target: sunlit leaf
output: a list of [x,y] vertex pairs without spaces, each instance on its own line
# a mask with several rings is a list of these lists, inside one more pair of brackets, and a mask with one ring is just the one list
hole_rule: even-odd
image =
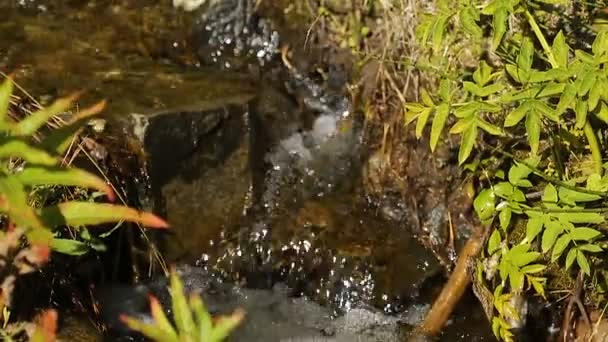
[[573,84],[568,83],[565,87],[560,97],[560,99],[556,109],[557,115],[561,115],[566,109],[571,108],[575,100],[577,91]]
[[567,271],[571,266],[576,258],[577,254],[577,249],[575,248],[571,248],[573,249],[570,249],[566,257],[566,260],[565,265]]
[[585,124],[587,121],[587,116],[588,108],[587,101],[583,100],[584,99],[578,98],[576,104],[575,108],[576,120],[575,127],[582,129]]
[[449,108],[448,104],[442,104],[437,107],[434,118],[432,124],[431,130],[430,143],[431,151],[434,151],[436,147],[442,132],[445,126],[449,113]]
[[507,30],[507,25],[506,20],[507,22],[508,13],[507,8],[501,7],[494,12],[493,21],[493,26],[492,24],[494,30],[492,42],[492,46],[494,50],[497,49],[501,42],[503,37]]
[[515,268],[511,268],[509,271],[509,278],[511,287],[514,291],[518,291],[522,289],[524,284],[524,275],[522,272]]
[[559,258],[570,243],[571,242],[571,238],[569,234],[563,234],[562,236],[558,238],[553,248],[551,256],[551,262],[555,262]]
[[598,253],[603,251],[602,247],[599,246],[595,244],[583,244],[585,245],[581,245],[577,246],[578,249],[584,251],[595,253]]
[[543,225],[543,221],[542,217],[533,217],[528,219],[527,223],[526,234],[526,238],[525,238],[527,242],[532,242],[537,235],[542,231]]
[[558,237],[563,231],[563,226],[558,222],[554,221],[545,222],[545,229],[542,236],[541,242],[541,246],[543,253],[547,252],[552,248]]
[[505,135],[502,129],[484,120],[485,119],[478,118],[476,121],[479,128],[492,135],[499,136],[503,136]]
[[51,247],[54,251],[65,254],[69,255],[78,256],[83,255],[89,252],[89,248],[86,243],[72,239],[54,238],[51,242]]
[[423,104],[427,107],[434,107],[435,105],[430,95],[427,91],[426,89],[422,88],[421,91],[421,99]]
[[539,114],[531,110],[526,116],[526,120],[525,125],[531,152],[531,154],[535,155],[538,153],[538,149],[540,140],[541,122]]
[[[18,225],[24,227],[29,227],[41,230],[45,230],[46,226],[42,222],[32,207],[29,206],[28,201],[28,196],[22,184],[16,179],[12,177],[0,177],[0,212],[8,214],[12,221]],[[45,242],[50,243],[50,240]]]
[[529,104],[529,103],[526,102],[522,104],[517,108],[513,110],[506,116],[504,124],[504,127],[511,127],[516,125],[517,124],[524,118],[531,108]]
[[488,241],[487,250],[489,255],[492,255],[495,251],[499,249],[502,241],[500,233],[497,229],[494,229],[494,230],[490,237]]
[[147,227],[154,228],[167,228],[168,224],[163,220],[153,214],[136,210],[125,206],[101,203],[71,201],[62,203],[44,208],[40,210],[40,215],[49,227],[56,227],[66,225],[74,227],[90,225],[96,225],[121,221],[128,221],[141,224]]
[[560,30],[555,38],[553,42],[552,49],[556,61],[559,67],[564,68],[568,66],[569,51],[569,47],[567,43],[564,35],[562,31]]
[[48,122],[50,118],[65,111],[70,108],[78,96],[78,94],[76,94],[63,98],[57,100],[52,104],[49,107],[38,110],[20,121],[13,129],[13,134],[20,136],[31,136],[40,128]]
[[602,91],[606,91],[600,87],[596,85],[589,90],[587,102],[588,107],[588,111],[592,111],[595,110],[599,102]]
[[547,266],[542,264],[530,264],[532,265],[527,265],[522,267],[521,270],[523,273],[528,274],[532,274],[541,272],[546,269]]
[[531,70],[533,60],[534,52],[534,47],[532,41],[527,37],[525,37],[522,42],[519,54],[517,58],[517,67],[527,73]]
[[553,185],[554,184],[547,184],[545,187],[542,198],[542,201],[546,203],[557,203],[558,201],[558,193],[556,189]]
[[480,18],[480,14],[478,9],[473,6],[467,6],[459,11],[459,16],[460,22],[464,30],[472,36],[477,39],[481,38],[483,34],[481,29],[477,23]]
[[27,142],[17,138],[0,139],[0,159],[18,158],[35,165],[55,165],[58,163],[58,159],[44,151],[31,146]]
[[422,136],[424,128],[426,125],[429,119],[430,115],[433,110],[433,108],[425,108],[420,114],[418,118],[415,131],[416,135],[416,136],[419,140]]
[[494,192],[490,189],[483,189],[476,197],[474,201],[474,207],[480,219],[480,220],[484,221],[490,218],[494,215],[495,209],[495,197]]
[[189,307],[184,293],[184,289],[181,281],[175,271],[172,271],[170,277],[170,284],[172,299],[172,307],[174,319],[179,333],[181,335],[190,336],[195,333],[195,324],[192,317],[192,314]]
[[0,85],[0,130],[4,130],[7,127],[8,111],[10,100],[11,95],[13,91],[13,82],[11,78],[7,77],[5,81]]
[[511,220],[511,216],[512,212],[510,208],[506,208],[502,210],[501,210],[499,214],[499,219],[501,227],[504,231],[506,231],[509,225]]
[[477,124],[473,123],[463,132],[462,136],[461,147],[460,145],[458,160],[459,158],[459,165],[462,165],[470,155],[474,146],[477,136]]
[[48,184],[70,186],[77,186],[85,188],[92,188],[104,192],[110,200],[114,200],[114,193],[111,187],[102,179],[86,171],[74,168],[67,169],[63,168],[54,168],[28,167],[13,176],[23,184],[31,186]]
[[571,189],[566,187],[560,186],[559,189],[559,197],[561,201],[568,204],[573,205],[577,202],[586,202],[595,201],[601,198],[601,196],[594,194],[584,192]]
[[591,274],[590,266],[586,257],[582,251],[578,250],[576,255],[576,259],[577,263],[582,271],[587,275]]
[[573,240],[591,241],[592,240],[602,235],[602,233],[594,229],[586,227],[578,227],[576,228],[570,232],[570,234]]

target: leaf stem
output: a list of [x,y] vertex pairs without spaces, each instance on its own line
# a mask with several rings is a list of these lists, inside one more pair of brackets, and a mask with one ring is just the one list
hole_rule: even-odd
[[526,9],[525,13],[527,20],[544,50],[548,58],[550,63],[553,68],[558,68],[558,64],[556,60],[552,50],[549,45],[546,39],[537,23],[532,14]]
[[594,163],[594,171],[601,176],[603,175],[603,167],[601,150],[597,138],[593,129],[588,119],[583,128],[583,131],[588,141],[591,153],[592,159]]

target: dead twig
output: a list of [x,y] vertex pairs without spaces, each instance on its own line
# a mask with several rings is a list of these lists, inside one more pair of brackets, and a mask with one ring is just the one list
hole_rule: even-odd
[[561,330],[560,332],[559,341],[565,342],[569,341],[569,336],[571,335],[572,321],[574,317],[574,305],[576,304],[587,327],[592,328],[592,326],[583,304],[580,298],[584,281],[584,273],[579,270],[574,290],[572,292],[563,317]]

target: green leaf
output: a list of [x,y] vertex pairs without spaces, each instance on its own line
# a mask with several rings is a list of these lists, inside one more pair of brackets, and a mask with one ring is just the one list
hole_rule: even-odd
[[514,126],[520,122],[526,115],[530,110],[531,108],[530,104],[527,102],[525,102],[522,104],[517,108],[509,113],[505,119],[504,126],[505,127],[510,127]]
[[506,232],[509,225],[511,220],[511,216],[512,212],[510,208],[506,208],[502,210],[501,210],[499,214],[499,219],[502,230]]
[[576,259],[577,263],[582,271],[587,275],[591,275],[590,266],[586,257],[582,251],[578,250],[576,255]]
[[526,252],[528,253],[524,253],[513,255],[511,256],[511,260],[514,265],[518,267],[521,267],[527,265],[536,260],[537,260],[540,255],[540,253],[536,252]]
[[468,33],[476,39],[480,39],[483,35],[482,31],[477,22],[480,18],[480,14],[478,10],[473,6],[466,6],[459,11],[459,16],[460,22],[464,31]]
[[476,121],[478,126],[483,130],[492,135],[499,136],[503,136],[505,135],[502,129],[480,118],[479,117]]
[[196,321],[198,322],[198,336],[202,338],[203,337],[210,336],[213,328],[211,315],[208,312],[200,296],[192,296],[190,299],[190,305],[194,313]]
[[546,278],[528,276],[527,278],[532,285],[535,291],[539,294],[545,299],[546,299],[545,294],[545,289],[544,283],[546,282]]
[[482,104],[483,103],[475,101],[477,102],[470,103],[458,108],[454,111],[454,115],[459,118],[464,118],[469,117],[473,115],[482,108]]
[[477,68],[473,74],[473,78],[476,83],[480,86],[485,86],[491,79],[491,74],[492,68],[484,61],[486,60],[482,60],[480,63],[479,67]]
[[596,116],[605,123],[608,124],[608,105],[602,102],[600,105],[600,109],[599,112],[596,113]]
[[573,240],[582,241],[590,241],[602,235],[602,233],[594,229],[585,227],[578,227],[576,228],[570,232],[570,234]]
[[526,164],[535,167],[538,163],[539,158],[528,158],[525,163],[515,162],[509,170],[508,175],[508,179],[511,184],[515,185],[519,183],[522,179],[526,179],[533,170]]
[[4,130],[8,125],[8,110],[10,102],[10,98],[13,91],[13,82],[11,78],[7,77],[5,81],[0,86],[0,130]]
[[562,202],[568,204],[573,205],[577,202],[586,202],[595,201],[601,199],[601,196],[571,189],[566,187],[560,186],[559,189],[559,197]]
[[21,159],[31,164],[38,165],[56,165],[58,162],[57,158],[44,151],[31,146],[26,142],[18,138],[10,138],[6,139],[0,139],[0,159],[17,158]]
[[554,55],[556,61],[559,67],[564,68],[568,67],[569,51],[569,47],[567,43],[564,35],[562,31],[560,30],[555,38],[553,42],[552,51]]
[[494,191],[497,196],[507,199],[511,197],[513,193],[514,189],[513,185],[511,183],[507,182],[501,182],[493,186],[494,190]]
[[592,87],[589,92],[588,94],[588,98],[587,102],[588,106],[588,111],[592,111],[595,110],[599,102],[602,91],[606,90],[599,86],[597,86],[598,81],[597,83],[596,81],[596,86]]
[[426,89],[422,88],[421,91],[421,99],[423,104],[427,107],[434,107],[435,105],[431,97],[427,91]]
[[566,263],[565,261],[566,270],[568,270],[572,265],[572,264],[576,258],[577,254],[577,249],[575,248],[571,248],[573,249],[570,249],[566,257]]
[[459,158],[459,165],[462,165],[470,155],[474,146],[477,136],[477,124],[473,123],[463,132],[462,136],[461,147],[460,145],[458,160]]
[[543,253],[546,253],[552,248],[558,237],[563,231],[563,226],[558,222],[554,221],[544,222],[545,229],[542,236],[541,242],[541,246]]
[[573,103],[576,98],[576,89],[572,83],[568,83],[564,89],[559,99],[559,102],[556,109],[557,115],[561,115],[566,109],[571,108]]
[[424,128],[425,127],[427,123],[431,113],[433,110],[433,108],[425,108],[420,114],[417,121],[415,133],[417,138],[420,139],[422,136]]
[[209,340],[215,342],[219,342],[224,340],[235,327],[239,324],[242,319],[244,315],[242,312],[237,310],[233,315],[226,317],[220,317],[217,321],[212,334],[210,335]]
[[54,238],[51,242],[51,247],[54,251],[65,254],[69,255],[78,256],[83,255],[89,252],[88,245],[80,241],[69,239]]
[[576,247],[580,250],[594,253],[598,253],[603,251],[602,247],[599,246],[595,244],[586,244],[582,245],[578,245],[580,246]]
[[543,225],[543,220],[542,216],[538,217],[533,217],[529,219],[528,219],[527,223],[526,232],[526,236],[525,241],[529,243],[533,241],[538,234],[542,231]]
[[495,197],[494,192],[490,189],[483,189],[476,197],[473,204],[477,214],[482,221],[486,220],[491,219],[494,214],[495,210]]
[[555,262],[559,258],[570,243],[571,242],[571,238],[569,234],[563,234],[556,242],[553,248],[551,258],[551,262]]
[[530,264],[532,265],[527,265],[521,268],[521,271],[526,274],[532,274],[541,272],[546,269],[546,265],[538,264]]
[[520,52],[517,58],[517,67],[527,73],[530,72],[533,60],[534,52],[534,47],[532,42],[529,37],[524,37],[520,50]]
[[558,193],[556,189],[553,185],[549,183],[545,187],[542,198],[542,201],[548,203],[557,203],[558,201]]
[[438,106],[435,115],[434,119],[432,123],[431,131],[430,142],[431,151],[434,152],[440,137],[443,129],[445,126],[449,113],[449,105],[444,103]]
[[154,297],[150,297],[150,309],[155,324],[155,328],[167,334],[167,338],[173,341],[177,341],[178,335],[165,314],[162,306],[158,300]]
[[105,193],[111,201],[114,199],[114,193],[110,185],[100,178],[86,171],[74,168],[69,169],[59,168],[27,167],[13,176],[23,184],[28,186],[45,185],[79,186],[79,187],[96,189]]
[[448,20],[451,18],[451,15],[441,15],[436,18],[435,24],[432,29],[431,37],[433,45],[433,49],[436,51],[440,51],[443,40],[444,33],[445,33]]
[[461,133],[468,129],[476,122],[476,118],[474,117],[467,117],[469,118],[462,119],[456,122],[449,131],[450,134],[456,134]]
[[579,86],[578,91],[578,93],[580,97],[585,96],[593,86],[595,84],[596,78],[595,70],[587,70],[582,76]]
[[561,221],[572,222],[570,223],[596,224],[603,223],[605,220],[601,213],[593,212],[585,212],[580,208],[573,208],[581,210],[577,212],[567,212],[551,214],[556,217],[558,217]]
[[496,50],[500,44],[504,35],[507,30],[507,25],[506,20],[507,22],[508,13],[507,8],[501,7],[494,12],[493,21],[493,27],[494,31],[493,35],[492,44],[493,49]]
[[560,94],[561,95],[565,89],[567,85],[563,83],[548,82],[542,85],[541,88],[536,97],[538,98],[549,97]]
[[[45,226],[33,209],[33,208],[28,205],[28,196],[23,185],[16,179],[12,177],[0,177],[0,212],[7,214],[12,221],[18,225],[27,228],[32,228],[40,230],[46,230]],[[47,243],[51,243],[48,239]]]
[[517,291],[523,289],[524,281],[524,273],[523,273],[516,268],[511,268],[509,271],[509,277],[510,283],[512,290]]
[[75,100],[79,96],[76,94],[71,96],[59,99],[49,106],[49,107],[38,110],[20,121],[12,130],[14,135],[21,136],[31,136],[41,127],[45,125],[52,117],[65,111],[70,108]]
[[169,226],[165,221],[150,213],[142,212],[125,206],[102,203],[98,203],[71,201],[43,208],[40,211],[40,215],[45,223],[50,227],[56,227],[66,225],[74,227],[90,225],[96,225],[121,221],[128,221],[141,224],[147,227],[154,228],[166,228]]
[[183,286],[176,272],[172,270],[170,277],[170,290],[172,298],[172,309],[175,322],[179,335],[186,336],[192,336],[195,331],[195,324],[192,317],[192,314],[186,300]]
[[529,73],[517,67],[516,65],[512,64],[506,64],[505,68],[509,76],[515,80],[517,82],[521,84],[527,82],[530,76]]
[[489,255],[492,255],[495,251],[499,249],[502,241],[500,233],[497,229],[494,229],[494,230],[490,237],[488,241],[487,250]]
[[535,111],[531,111],[527,114],[525,123],[526,127],[526,130],[531,151],[532,156],[538,154],[538,149],[540,140],[541,122],[540,117]]
[[592,45],[592,51],[594,55],[599,56],[603,54],[608,52],[608,31],[604,30],[598,33]]
[[576,104],[575,108],[576,120],[575,127],[581,130],[587,121],[587,116],[588,108],[587,101],[581,98],[578,98]]

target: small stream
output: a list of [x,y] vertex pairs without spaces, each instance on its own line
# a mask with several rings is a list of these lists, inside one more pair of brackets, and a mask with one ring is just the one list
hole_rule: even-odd
[[[172,7],[169,0],[79,1],[10,0],[0,4],[0,36],[9,38],[0,41],[0,70],[14,72],[18,83],[43,101],[77,89],[88,90],[81,102],[104,98],[109,99],[104,133],[89,132],[102,141],[123,141],[133,150],[117,153],[110,147],[97,158],[112,165],[124,165],[126,152],[139,164],[125,182],[141,207],[158,212],[173,225],[170,233],[154,237],[167,262],[177,264],[188,290],[202,294],[213,313],[223,313],[243,306],[248,312],[247,320],[232,339],[242,341],[400,341],[424,316],[446,277],[437,257],[416,238],[414,213],[407,200],[389,192],[380,198],[367,193],[363,171],[370,153],[365,140],[363,114],[349,102],[340,70],[322,76],[294,67],[299,56],[281,56],[279,49],[288,43],[278,22],[260,15],[251,1],[231,0],[213,2],[190,14]],[[121,332],[115,317],[118,312],[146,315],[145,297],[151,292],[168,302],[163,278],[154,278],[137,287],[109,285],[101,290],[106,322]],[[487,323],[472,295],[466,297],[440,339],[446,341],[471,341],[492,340]]]

